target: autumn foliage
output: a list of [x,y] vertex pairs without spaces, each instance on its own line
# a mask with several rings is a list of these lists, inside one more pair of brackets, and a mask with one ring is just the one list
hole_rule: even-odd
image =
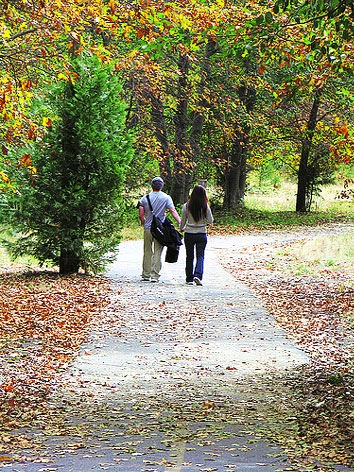
[[[138,157],[137,166],[149,172],[152,165],[145,165],[145,160],[157,163],[177,203],[184,201],[193,182],[200,177],[214,179],[223,187],[225,206],[232,206],[243,200],[248,161],[260,156],[277,158],[283,142],[271,122],[267,124],[277,143],[276,153],[271,146],[261,152],[267,145],[258,132],[264,121],[263,107],[278,106],[280,94],[291,97],[288,78],[274,88],[274,76],[280,69],[292,77],[294,64],[301,70],[304,81],[298,75],[297,94],[305,102],[326,86],[331,72],[346,76],[351,70],[350,52],[351,46],[349,32],[352,27],[352,10],[349,3],[342,1],[327,10],[325,4],[311,5],[279,1],[263,5],[249,0],[242,9],[225,0],[169,2],[155,1],[116,2],[58,0],[38,2],[34,5],[25,1],[9,0],[2,5],[4,14],[1,28],[4,71],[1,78],[1,111],[4,122],[1,130],[4,144],[2,160],[6,165],[8,148],[39,137],[43,131],[43,124],[30,119],[27,112],[30,101],[45,82],[67,75],[68,53],[74,49],[77,55],[88,51],[104,62],[111,62],[126,81],[126,97],[130,105],[127,124],[137,132],[136,148]],[[334,161],[351,160],[351,143],[335,147]],[[264,90],[272,90],[266,102],[250,108],[250,95],[262,96]],[[2,187],[16,187],[16,178],[4,169],[1,175]],[[350,102],[352,93],[350,82],[341,85],[340,91]],[[342,127],[348,125],[347,110],[344,106],[338,113]],[[329,143],[333,134],[331,129],[324,135],[322,128],[319,135]],[[298,103],[300,119],[306,122],[302,103]],[[299,141],[304,139],[303,131],[294,129]],[[289,142],[290,166],[294,163]],[[26,166],[29,161],[19,161],[20,166]],[[302,149],[295,149],[298,157]]]

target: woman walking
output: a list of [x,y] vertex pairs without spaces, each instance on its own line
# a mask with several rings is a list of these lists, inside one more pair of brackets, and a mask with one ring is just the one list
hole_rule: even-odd
[[[205,188],[200,185],[196,185],[193,190],[188,201],[184,205],[182,209],[182,213],[180,225],[180,229],[184,233],[184,242],[186,253],[186,265],[185,269],[186,277],[186,283],[190,285],[202,285],[202,281],[204,268],[204,255],[207,242],[207,225],[213,223],[213,216],[208,201]],[[194,257],[196,254],[196,263],[194,267]]]

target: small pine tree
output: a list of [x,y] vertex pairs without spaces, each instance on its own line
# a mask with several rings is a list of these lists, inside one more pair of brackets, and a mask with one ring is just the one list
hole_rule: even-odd
[[7,220],[19,234],[15,242],[10,244],[10,253],[15,257],[26,254],[33,255],[42,263],[53,263],[58,265],[60,274],[76,273],[81,268],[96,273],[104,268],[105,264],[113,259],[119,242],[124,213],[123,187],[132,156],[132,138],[125,128],[125,105],[119,98],[121,87],[119,81],[108,66],[103,66],[95,57],[75,58],[72,63],[73,81],[61,81],[51,88],[44,98],[48,104],[41,103],[42,109],[50,107],[52,124],[41,141],[36,142],[30,152],[33,165],[37,170],[36,180],[21,189],[21,195],[13,195],[8,199]]

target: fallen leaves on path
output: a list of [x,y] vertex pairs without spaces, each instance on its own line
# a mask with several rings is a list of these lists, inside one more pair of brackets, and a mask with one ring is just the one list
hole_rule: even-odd
[[47,397],[55,388],[59,372],[66,369],[86,338],[88,325],[108,304],[107,290],[104,279],[77,275],[66,277],[40,271],[35,273],[2,272],[0,279],[0,359],[2,367],[0,375],[0,420],[2,427],[0,434],[0,450],[8,450],[8,441],[13,447],[17,440],[21,448],[26,448],[31,440],[25,436],[18,435],[16,439],[7,436],[7,431],[27,426],[48,408]]
[[[288,389],[282,390],[284,379],[270,378],[239,382],[240,401],[220,402],[205,397],[205,376],[196,390],[189,390],[190,397],[170,402],[163,398],[151,398],[150,404],[134,403],[129,411],[119,410],[100,411],[97,401],[84,393],[59,406],[49,403],[59,388],[60,380],[95,324],[123,340],[134,338],[143,324],[146,342],[153,343],[156,335],[155,325],[159,327],[159,337],[166,340],[193,339],[206,328],[206,313],[188,306],[176,314],[171,300],[157,302],[153,295],[150,302],[143,311],[137,293],[129,299],[130,285],[116,288],[112,310],[112,286],[103,278],[77,276],[63,277],[50,273],[21,274],[3,272],[0,277],[0,359],[5,368],[0,374],[0,420],[3,426],[0,436],[0,462],[12,461],[11,450],[31,451],[32,459],[45,463],[41,441],[20,431],[28,426],[37,427],[46,435],[55,437],[60,452],[87,449],[87,453],[99,454],[102,441],[112,440],[119,454],[138,454],[136,439],[160,430],[165,432],[172,444],[197,438],[203,446],[221,439],[226,424],[244,425],[242,435],[257,433],[261,423],[270,428],[273,421],[279,433],[274,438],[287,447],[294,460],[300,458],[311,469],[318,459],[349,465],[353,465],[353,400],[352,343],[349,335],[353,312],[353,287],[346,272],[329,270],[313,275],[298,275],[273,257],[280,245],[268,245],[245,250],[241,253],[229,251],[227,259],[221,258],[237,279],[250,286],[263,300],[268,310],[295,341],[311,355],[313,363],[285,381]],[[190,351],[179,354],[186,357],[199,355]],[[93,429],[98,436],[88,444]],[[224,370],[232,374],[235,367],[231,365]],[[177,380],[183,390],[185,378]],[[209,311],[215,309],[210,299]],[[320,472],[328,469],[317,467]],[[117,438],[123,439],[117,446]],[[89,415],[88,405],[93,409]]]
[[[294,395],[288,399],[294,406],[298,431],[293,450],[296,456],[309,463],[317,459],[354,466],[354,364],[354,285],[353,280],[354,264],[344,264],[339,268],[316,268],[308,273],[297,274],[293,260],[287,256],[286,248],[291,248],[293,243],[276,243],[230,252],[227,260],[224,265],[236,278],[250,287],[262,300],[268,311],[286,331],[296,344],[310,355],[311,362],[309,366],[301,368],[295,378],[289,379],[289,383]],[[286,444],[290,438],[283,437],[278,438]]]

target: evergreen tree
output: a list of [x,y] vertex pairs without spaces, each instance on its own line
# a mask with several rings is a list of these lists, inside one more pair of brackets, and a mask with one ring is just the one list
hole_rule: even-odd
[[95,272],[102,270],[107,262],[113,258],[120,240],[120,231],[124,216],[124,206],[123,191],[127,170],[132,157],[132,138],[125,128],[125,105],[119,98],[121,87],[118,79],[109,67],[103,65],[94,56],[73,59],[70,80],[62,81],[51,87],[40,107],[52,110],[50,124],[42,140],[38,140],[29,152],[33,165],[37,170],[35,179],[21,190],[21,195],[11,195],[7,207],[7,221],[20,235],[10,245],[10,252],[15,257],[26,254],[34,255],[41,263],[51,262],[58,265],[60,274],[76,273],[81,268]]

